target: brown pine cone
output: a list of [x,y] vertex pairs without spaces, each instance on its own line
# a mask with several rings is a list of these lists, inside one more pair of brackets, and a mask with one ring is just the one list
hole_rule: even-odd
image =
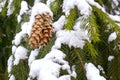
[[49,13],[45,13],[47,14],[37,14],[35,17],[35,21],[32,27],[32,29],[30,37],[29,43],[31,47],[36,48],[40,46],[45,46],[48,42],[52,36],[53,29],[52,25],[51,20],[52,19]]

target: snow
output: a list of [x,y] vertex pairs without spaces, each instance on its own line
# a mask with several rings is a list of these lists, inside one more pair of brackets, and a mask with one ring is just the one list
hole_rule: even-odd
[[15,80],[15,76],[13,75],[11,75],[9,80]]
[[8,60],[7,64],[8,66],[7,71],[8,69],[8,73],[10,73],[12,69],[13,63],[12,64],[13,60],[13,55],[11,55]]
[[73,65],[72,67],[72,71],[73,71],[71,75],[72,76],[75,78],[77,77],[77,72],[76,74],[75,69],[76,65]]
[[[75,30],[69,30],[71,31],[66,30],[62,30],[58,29],[58,31],[56,33],[56,38],[57,36],[55,43],[52,48],[53,49],[57,49],[61,48],[61,44],[67,44],[71,49],[72,46],[76,48],[81,48],[82,50],[85,44],[84,40],[88,40],[89,39],[88,36],[88,31],[83,29],[83,27],[82,29],[83,23],[81,23],[81,19],[78,19],[78,20],[75,24],[73,28]],[[59,23],[57,24],[56,22],[56,25],[59,25]]]
[[46,3],[49,8],[50,8],[50,4],[56,0],[47,0],[47,2]]
[[93,0],[87,0],[87,1],[90,5],[95,6],[100,9],[104,12],[106,12],[103,7],[101,7],[98,3]]
[[12,54],[14,54],[17,48],[17,47],[13,45],[12,48]]
[[113,3],[117,6],[119,5],[119,1],[118,3],[119,0],[117,2],[117,0],[113,0]]
[[108,38],[108,42],[111,42],[117,38],[117,34],[118,33],[114,32],[110,34]]
[[13,0],[8,0],[8,3],[7,10],[8,8],[7,13],[8,16],[12,14],[14,10],[14,7],[10,4],[12,4]]
[[[57,36],[55,43],[52,48],[53,49],[57,49],[61,48],[61,44],[66,44],[71,48],[72,46],[76,48],[80,48],[83,49],[84,44],[85,46],[84,40],[88,40],[89,39],[88,36],[88,31],[83,29],[82,27],[83,25],[83,23],[82,23],[84,19],[82,18],[86,18],[86,16],[88,17],[90,13],[91,12],[91,8],[88,3],[84,0],[85,1],[74,0],[68,1],[70,0],[64,0],[63,3],[63,12],[65,12],[66,16],[69,14],[70,9],[74,8],[75,4],[81,12],[81,14],[84,13],[85,17],[81,18],[83,19],[79,18],[78,19],[74,26],[73,27],[74,30],[70,30],[70,31],[62,29],[65,23],[65,16],[61,16],[58,20],[59,21],[54,22],[53,25],[54,29],[56,32],[56,38]],[[89,10],[90,12],[88,12]],[[84,4],[81,4],[82,3]],[[87,8],[84,8],[85,7]]]
[[109,17],[113,20],[119,22],[120,22],[120,16],[116,15],[110,15],[109,13]]
[[42,0],[34,0],[34,4],[38,3]]
[[13,39],[13,45],[14,43],[17,47],[21,42],[22,38],[24,38],[26,36],[27,32],[28,24],[30,23],[26,22],[22,24],[21,27],[22,31],[16,34],[14,41]]
[[53,17],[53,13],[52,12],[46,4],[40,2],[33,5],[35,6],[32,7],[32,11],[30,19],[29,26],[27,30],[28,35],[30,35],[32,28],[32,26],[34,22],[35,18],[34,19],[35,15],[40,14],[44,14],[49,13],[51,17]]
[[26,1],[22,1],[21,4],[20,15],[21,15],[27,12],[28,8],[28,5]]
[[28,7],[28,5],[26,1],[21,1],[21,7],[19,15],[17,16],[18,24],[21,20],[21,16],[25,13],[27,13]]
[[62,43],[64,44],[68,44],[70,48],[71,47],[73,46],[74,47],[80,47],[82,49],[84,45],[84,41],[77,38],[77,36],[75,36],[75,32],[73,31],[67,31],[63,30],[65,31],[59,31],[57,34],[58,37],[56,41],[55,40],[55,45],[52,47],[55,48],[59,49],[60,48]]
[[85,16],[86,17],[88,17],[90,15],[91,11],[92,10],[90,6],[87,2],[86,0],[74,0],[68,1],[70,0],[64,0],[63,3],[63,11],[67,17],[67,15],[69,15],[70,10],[74,8],[76,6],[77,6],[81,14]]
[[100,80],[107,80],[102,76],[100,75],[100,71],[91,63],[85,63],[86,75],[87,79],[90,80],[97,80],[95,79]]
[[[54,62],[54,60],[57,61],[55,60],[59,61],[63,61],[63,59],[64,59],[66,55],[61,51],[59,50],[54,49],[50,52],[48,52],[50,53],[45,56],[45,59],[52,59]],[[58,62],[61,63],[65,63],[63,62]]]
[[14,40],[13,41],[13,42],[16,46],[20,44],[22,39],[23,34],[24,33],[21,32],[17,33]]
[[30,22],[26,22],[21,25],[21,29],[23,34],[27,34],[27,30],[29,23]]
[[22,32],[17,33],[14,40],[13,41],[13,45],[14,43],[17,47],[21,42],[22,38],[25,37],[25,33],[21,31]]
[[32,62],[34,61],[36,56],[38,55],[39,51],[39,49],[34,49],[36,50],[32,50],[29,57],[28,62],[29,67],[30,67]]
[[4,7],[7,0],[2,0],[4,1],[0,2],[0,13],[2,11],[3,7]]
[[105,74],[105,71],[104,71],[102,66],[100,65],[98,65],[98,69],[101,71],[102,71],[103,74]]
[[108,61],[112,61],[115,57],[110,55],[108,58]]
[[67,0],[63,0],[63,13],[64,11],[65,15],[69,15],[70,9],[73,9],[75,5],[75,0],[70,0],[72,1]]
[[[53,79],[57,77],[54,76],[59,76],[59,70],[61,66],[60,65],[55,63],[50,60],[39,59],[41,60],[36,60],[32,62],[30,70],[30,74],[29,74],[33,79],[37,76],[38,76],[38,80],[55,80]],[[42,65],[41,66],[41,64],[42,64]]]
[[65,23],[65,16],[63,14],[57,21],[53,23],[54,31],[58,31],[62,29]]
[[[65,55],[62,51],[54,49],[55,50],[50,51],[44,58],[35,60],[33,61],[30,67],[30,71],[28,80],[31,78],[34,79],[36,76],[38,80],[70,80],[71,74],[72,76],[72,70],[71,72],[70,67],[67,61],[64,60],[65,56]],[[66,71],[70,74],[66,75],[60,76],[60,72],[61,68],[63,70],[68,70]],[[74,77],[75,75],[75,71],[73,71],[74,73]]]
[[14,53],[15,60],[14,61],[14,65],[20,64],[19,63],[19,62],[22,58],[23,60],[27,58],[27,54],[28,50],[22,46],[19,46],[16,50],[15,55]]
[[18,24],[21,20],[22,19],[20,15],[18,15],[17,18]]
[[58,80],[71,80],[71,76],[69,75],[65,75],[61,76]]
[[90,6],[86,0],[74,0],[76,1],[75,4],[78,8],[82,16],[83,14],[85,18],[88,18],[92,10],[91,6]]
[[[119,22],[120,22],[120,16],[116,15],[112,15],[106,12],[105,9],[96,2],[93,0],[87,0],[87,1],[90,5],[95,6],[100,9],[105,13],[113,20]],[[117,0],[112,1],[116,4],[117,7],[118,4]]]

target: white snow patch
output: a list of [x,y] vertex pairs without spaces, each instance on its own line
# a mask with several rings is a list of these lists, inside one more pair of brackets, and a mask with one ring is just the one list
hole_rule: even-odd
[[27,34],[27,29],[29,25],[29,22],[26,22],[21,25],[21,29],[23,34]]
[[91,63],[85,63],[86,75],[87,79],[90,80],[97,80],[95,79],[100,80],[107,80],[102,76],[100,75],[100,71]]
[[84,15],[85,18],[88,18],[92,10],[91,6],[90,6],[86,0],[75,0],[75,4],[78,8],[81,14]]
[[26,22],[24,23],[23,23],[21,28],[22,30],[22,31],[16,34],[15,38],[12,43],[16,45],[17,47],[21,42],[22,38],[24,38],[26,36],[27,32],[28,24],[30,23]]
[[117,7],[119,4],[119,2],[118,1],[120,0],[113,0],[113,2]]
[[34,0],[34,4],[41,2],[41,0]]
[[110,34],[108,38],[108,42],[111,42],[117,38],[117,34],[118,33],[114,32]]
[[28,5],[26,1],[21,1],[21,7],[19,15],[17,16],[18,24],[21,20],[21,16],[25,13],[27,13],[28,7]]
[[10,80],[15,80],[15,76],[13,75],[11,75],[9,79]]
[[48,7],[50,7],[51,3],[55,1],[56,0],[47,0],[46,4],[47,4]]
[[75,0],[70,0],[72,1],[67,0],[63,0],[63,5],[62,9],[63,7],[63,12],[65,12],[65,15],[69,15],[70,9],[73,9],[75,5]]
[[12,69],[13,63],[13,55],[11,55],[8,60],[7,64],[8,66],[7,71],[8,69],[8,73],[10,73]]
[[30,67],[32,62],[34,61],[36,56],[38,55],[39,51],[39,49],[34,49],[36,50],[32,50],[29,57],[28,62],[29,67]]
[[[54,49],[55,50],[50,51],[44,58],[36,60],[33,61],[30,67],[30,71],[28,80],[31,78],[34,79],[36,76],[38,80],[70,80],[71,75],[72,73],[70,69],[70,66],[69,66],[67,61],[64,60],[65,56],[65,55],[62,51]],[[69,74],[67,75],[60,76],[60,72],[61,68],[63,70],[67,70]],[[75,72],[74,70],[74,74],[75,76]]]
[[78,20],[78,23],[77,21],[74,27],[73,26],[74,30],[69,30],[71,31],[65,30],[58,30],[56,34],[57,39],[56,39],[55,43],[52,48],[53,49],[57,49],[61,48],[61,44],[66,44],[70,47],[73,47],[71,46],[83,49],[83,47],[85,44],[84,40],[88,40],[89,39],[88,36],[87,30],[82,29],[81,26],[82,28],[82,22],[81,24]]
[[18,15],[17,18],[18,24],[20,22],[22,18],[21,19],[21,15]]
[[49,7],[45,4],[40,2],[38,3],[36,3],[32,8],[32,13],[31,14],[29,26],[27,30],[28,35],[30,35],[33,23],[34,23],[35,17],[34,19],[35,15],[39,14],[43,14],[50,13],[51,17],[53,17],[53,14]]
[[14,10],[14,7],[10,4],[12,4],[13,0],[8,0],[8,3],[7,10],[8,8],[7,13],[8,16],[12,14]]
[[63,11],[67,17],[67,15],[69,15],[70,10],[74,8],[76,6],[77,6],[80,12],[80,13],[86,17],[88,17],[91,12],[92,8],[90,6],[87,2],[86,0],[74,0],[68,1],[70,0],[65,0],[63,1],[63,5],[62,9],[63,7]]
[[14,61],[14,65],[15,65],[19,64],[19,60],[22,59],[23,59],[23,60],[27,58],[27,54],[28,50],[25,48],[21,46],[19,46],[16,50],[15,55],[14,53],[15,60]]
[[19,12],[20,16],[21,15],[25,13],[27,13],[28,7],[28,5],[26,1],[22,1],[21,4],[20,14]]
[[30,76],[34,79],[36,77],[38,77],[38,80],[54,80],[57,78],[54,76],[59,76],[59,71],[61,66],[60,65],[55,63],[50,60],[42,59],[37,60],[33,61],[31,65],[30,70],[29,76]]
[[21,42],[22,38],[26,37],[25,36],[25,33],[21,31],[22,32],[17,33],[14,40],[13,41],[13,45],[14,43],[17,47]]
[[12,54],[14,54],[17,48],[16,46],[12,46]]
[[112,61],[115,57],[113,56],[109,56],[108,59],[108,61]]
[[4,7],[7,0],[2,0],[2,2],[0,2],[0,13],[2,11],[3,7]]
[[120,16],[116,15],[110,15],[109,13],[109,17],[113,20],[119,22],[120,22]]
[[77,65],[73,65],[72,68],[72,72],[71,76],[75,78],[77,77],[77,73],[75,71],[75,66]]
[[[57,58],[57,61],[63,61],[63,59],[64,59],[66,55],[61,51],[59,50],[53,49],[52,51],[48,53],[45,57],[45,59],[50,59],[54,61],[55,59],[55,62]],[[63,63],[65,62],[61,62],[59,63]]]
[[100,65],[98,65],[98,69],[101,71],[102,71],[103,74],[105,74],[105,71],[104,71],[102,66]]
[[[87,0],[87,2],[91,5],[95,6],[100,9],[105,13],[108,15],[109,15],[110,18],[115,21],[120,22],[120,16],[116,15],[112,15],[106,12],[105,9],[96,2],[93,0]],[[113,1],[117,6],[118,4],[117,0],[113,0]]]
[[64,75],[62,76],[58,79],[56,80],[71,80],[71,76],[69,75]]
[[63,15],[58,19],[59,20],[53,23],[54,31],[57,31],[62,29],[65,23],[65,16]]
[[96,2],[93,0],[87,0],[87,2],[91,5],[95,6],[100,9],[104,12],[106,12],[105,9]]
[[21,32],[17,33],[14,40],[13,41],[13,42],[16,46],[20,44],[23,36],[23,34],[24,33]]

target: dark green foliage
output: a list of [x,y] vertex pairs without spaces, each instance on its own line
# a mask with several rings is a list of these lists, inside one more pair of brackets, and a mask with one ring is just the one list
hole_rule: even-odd
[[22,0],[13,0],[12,5],[13,5],[15,9],[13,13],[14,15],[18,14],[20,9],[21,3]]
[[51,10],[54,14],[53,15],[53,21],[55,21],[63,14],[62,11],[62,6],[61,6],[63,2],[63,0],[57,0],[53,1],[50,5]]
[[16,29],[16,17],[14,15],[8,16],[10,17],[6,16],[2,16],[2,14],[0,14],[0,65],[1,63],[0,69],[1,79],[3,80],[5,80],[1,78],[5,76],[3,74],[5,73],[7,66],[7,61],[9,56],[11,52],[11,48],[12,42],[10,41],[12,41],[14,36],[16,35],[14,34]]
[[[73,65],[77,65],[75,66],[77,74],[77,78],[76,79],[72,78],[75,80],[87,80],[85,74],[84,64],[85,62],[85,56],[83,55],[84,53],[81,49],[77,48],[72,48],[74,47],[70,48],[66,45],[62,45],[61,50],[62,51],[66,54],[66,58],[65,58],[69,63],[69,64],[72,68]],[[81,78],[81,76],[82,76],[82,77]]]
[[119,76],[120,70],[120,66],[119,68],[120,64],[120,55],[115,55],[115,59],[114,59],[110,62],[108,62],[108,70],[107,68],[108,73],[107,71],[108,76],[108,80],[120,80],[120,74]]
[[[109,15],[107,15],[99,9],[95,7],[93,7],[93,12],[96,18],[96,22],[99,27],[100,25],[99,31],[100,31],[99,35],[100,33],[100,42],[99,42],[96,44],[95,45],[100,54],[102,60],[103,60],[101,65],[102,65],[105,71],[107,80],[118,80],[120,79],[119,76],[120,76],[119,73],[120,75],[119,66],[120,66],[119,61],[119,56],[120,58],[119,54],[119,50],[117,46],[119,42],[119,38],[112,42],[108,43],[108,38],[111,33],[115,31],[115,32],[120,31],[120,30],[119,26],[115,24],[116,23],[107,16]],[[111,55],[115,57],[115,59],[113,61],[109,62],[108,59],[108,57]]]
[[[12,42],[13,38],[15,35],[16,30],[17,20],[16,13],[13,14],[9,16],[6,15],[7,11],[7,8],[6,8],[8,4],[8,0],[5,4],[5,6],[3,8],[1,13],[0,14],[0,80],[4,80],[5,79],[6,80],[6,76],[5,78],[6,75],[3,75],[6,73],[7,63],[8,58],[11,52]],[[17,0],[18,1],[12,4],[15,4],[12,6],[16,5],[16,10],[14,11],[18,13],[19,11],[18,7],[20,8],[20,2],[19,5],[16,3],[20,1],[21,0]],[[13,0],[15,1],[16,1],[16,0]]]
[[27,80],[29,73],[28,65],[27,62],[28,64],[27,60],[20,60],[19,64],[14,66],[13,65],[12,74],[14,74],[16,80]]

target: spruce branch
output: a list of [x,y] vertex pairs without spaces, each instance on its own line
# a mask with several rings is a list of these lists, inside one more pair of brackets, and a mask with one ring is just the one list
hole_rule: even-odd
[[[74,49],[75,53],[77,56],[81,65],[80,68],[82,66],[83,73],[85,76],[86,72],[84,67],[84,63],[79,53],[75,47]],[[86,76],[85,79],[87,80]]]
[[[79,60],[81,64],[83,69],[84,69],[84,65],[81,57],[77,51],[78,50],[74,49],[75,52],[78,57]],[[85,71],[84,72],[85,74]]]

